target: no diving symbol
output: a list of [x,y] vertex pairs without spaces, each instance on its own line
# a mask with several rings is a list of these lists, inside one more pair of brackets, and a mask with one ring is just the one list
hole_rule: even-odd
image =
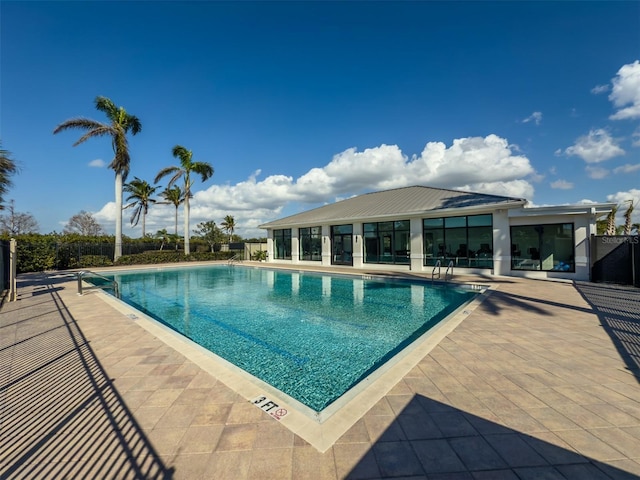
[[279,408],[274,412],[272,414],[273,417],[279,420],[281,418],[287,414],[288,412],[287,410],[283,408]]

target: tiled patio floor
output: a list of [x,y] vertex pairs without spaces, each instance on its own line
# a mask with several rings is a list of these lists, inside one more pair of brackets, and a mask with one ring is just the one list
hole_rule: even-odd
[[640,291],[593,284],[577,284],[507,278],[475,278],[471,281],[496,285],[496,289],[416,365],[323,453],[224,383],[225,376],[201,367],[195,355],[185,354],[126,315],[96,291],[78,297],[74,278],[64,275],[25,274],[18,281],[18,301],[4,304],[0,311],[0,479],[35,478],[311,479],[376,478],[465,479],[640,479]]

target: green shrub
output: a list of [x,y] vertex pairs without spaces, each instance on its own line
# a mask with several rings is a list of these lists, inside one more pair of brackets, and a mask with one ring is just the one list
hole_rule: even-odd
[[100,267],[109,266],[113,265],[113,261],[109,257],[102,255],[83,255],[81,259],[79,267],[83,268],[96,267]]

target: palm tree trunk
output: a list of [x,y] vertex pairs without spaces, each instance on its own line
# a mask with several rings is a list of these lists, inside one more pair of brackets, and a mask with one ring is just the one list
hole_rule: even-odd
[[123,186],[122,172],[116,172],[115,181],[116,226],[115,227],[115,242],[114,261],[117,261],[122,255],[122,208]]
[[176,243],[175,250],[178,250],[178,207],[176,204],[175,211],[174,225],[175,227],[175,241]]
[[184,223],[184,251],[185,255],[190,255],[189,234],[189,222],[190,208],[188,194],[187,194],[185,199],[184,206],[184,216],[185,214]]
[[143,209],[142,216],[142,237],[144,240],[145,236],[145,224],[146,214]]

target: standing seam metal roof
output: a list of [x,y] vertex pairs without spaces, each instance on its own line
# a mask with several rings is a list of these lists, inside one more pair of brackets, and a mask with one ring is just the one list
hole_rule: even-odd
[[412,186],[364,194],[307,211],[262,224],[259,228],[269,228],[299,224],[315,224],[357,219],[363,219],[389,216],[416,215],[438,210],[471,207],[515,207],[522,206],[526,203],[525,199],[420,186]]

